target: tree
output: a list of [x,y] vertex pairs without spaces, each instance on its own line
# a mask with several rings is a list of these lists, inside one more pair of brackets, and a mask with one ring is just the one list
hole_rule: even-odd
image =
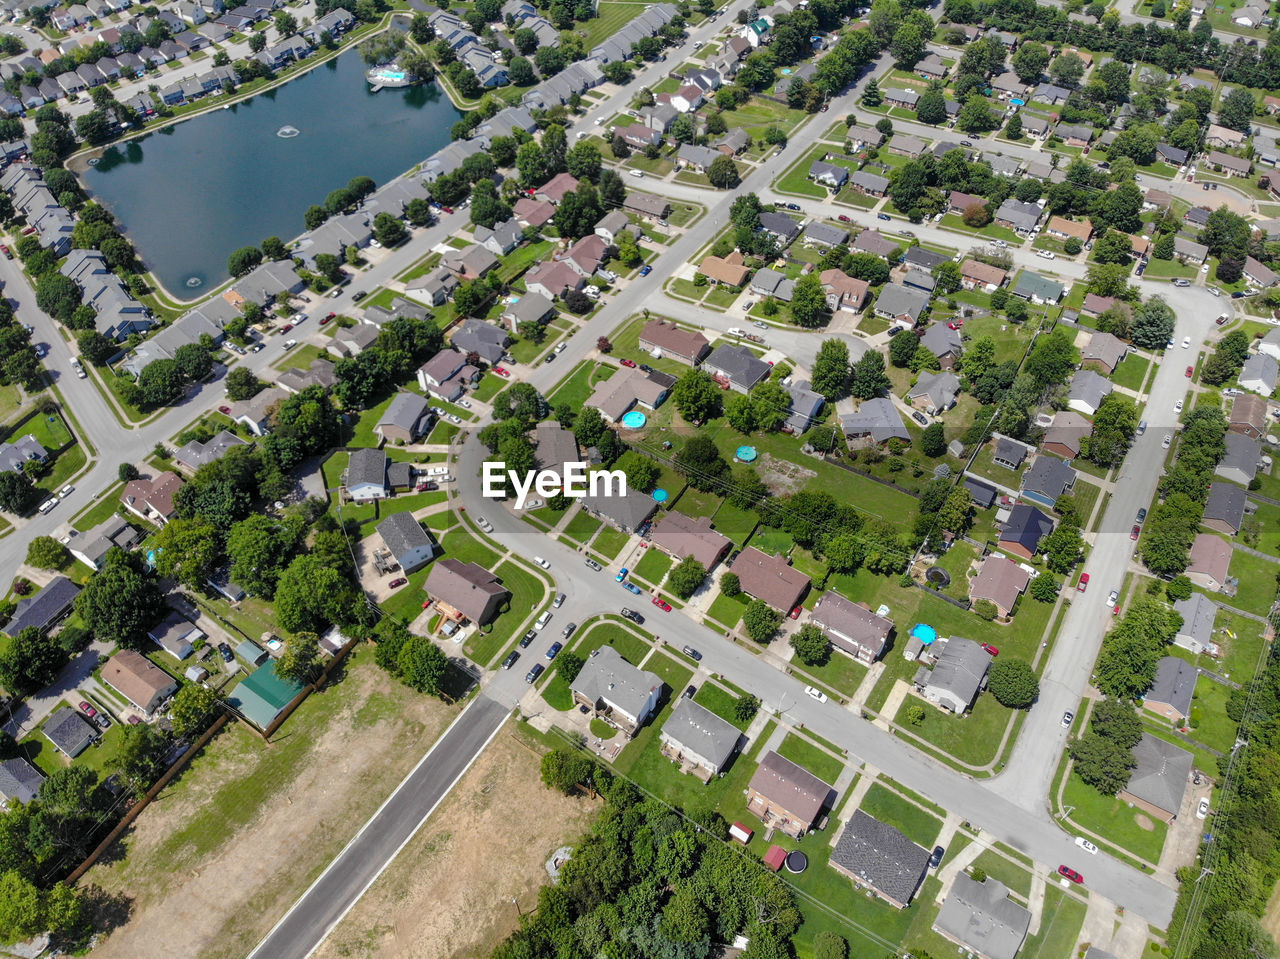
[[1028,42],[1020,45],[1014,54],[1011,61],[1014,72],[1023,83],[1030,84],[1038,83],[1043,72],[1049,63],[1050,55],[1048,48],[1040,43]]
[[752,409],[756,428],[765,432],[772,432],[781,428],[786,421],[791,409],[791,395],[774,379],[768,379],[757,385],[751,392]]
[[975,203],[966,207],[962,214],[962,221],[967,225],[975,228],[984,226],[991,221],[992,217],[990,212],[985,204]]
[[1023,125],[1020,112],[1015,112],[1006,124],[1005,135],[1009,140],[1018,141],[1023,137]]
[[813,942],[813,951],[814,959],[848,959],[848,942],[836,932],[823,931],[817,934]]
[[1173,311],[1160,296],[1154,296],[1134,309],[1131,327],[1131,335],[1134,345],[1149,350],[1158,350],[1163,348],[1172,334],[1176,319]]
[[1030,664],[1021,659],[1004,656],[996,659],[991,665],[988,676],[988,687],[997,700],[1003,705],[1012,709],[1028,709],[1038,697],[1039,691],[1038,681]]
[[62,543],[50,536],[37,536],[29,543],[26,559],[27,564],[40,569],[51,570],[61,570],[70,563],[71,559],[70,553]]
[[276,675],[285,681],[303,684],[309,682],[320,663],[321,655],[318,635],[310,632],[300,632],[288,639],[281,654],[277,659],[274,666]]
[[892,385],[887,375],[883,356],[878,350],[870,349],[852,366],[849,381],[849,392],[854,397],[863,400],[871,399],[888,392]]
[[280,575],[275,592],[275,605],[278,621],[283,628],[291,633],[308,632],[319,632],[332,623],[341,622],[347,619],[356,600],[352,584],[341,572],[323,563],[314,555],[303,555],[295,558]]
[[833,339],[823,340],[813,366],[812,385],[814,390],[833,402],[848,394],[850,374],[849,353],[847,344],[843,340]]
[[376,239],[384,248],[391,248],[396,246],[404,240],[408,235],[403,223],[387,212],[379,212],[374,219],[374,231]]
[[753,695],[748,694],[740,698],[734,705],[733,711],[735,719],[741,723],[747,723],[751,721],[758,712],[760,704],[760,700]]
[[707,170],[707,176],[712,186],[721,189],[727,189],[735,187],[738,183],[740,178],[736,164],[730,157],[722,155],[714,159]]
[[869,107],[874,107],[880,105],[883,101],[883,96],[879,88],[877,80],[874,77],[868,81],[861,99],[863,104]]
[[720,586],[722,594],[728,597],[733,597],[739,595],[741,591],[740,579],[738,575],[730,571],[727,571],[721,575]]
[[1083,542],[1079,528],[1063,522],[1042,540],[1039,546],[1040,551],[1045,555],[1046,564],[1051,571],[1062,574],[1068,572],[1079,560],[1083,550]]
[[1190,598],[1192,591],[1192,584],[1189,578],[1184,575],[1178,575],[1168,582],[1165,587],[1166,595],[1171,602],[1176,602]]
[[973,504],[971,494],[962,484],[954,488],[948,495],[938,512],[938,523],[942,529],[949,531],[958,536],[963,535],[968,529],[972,519]]
[[766,644],[772,639],[776,632],[781,619],[781,614],[762,600],[754,598],[743,613],[743,624],[748,636],[754,641],[761,644]]
[[65,323],[69,321],[76,307],[80,305],[82,296],[79,286],[72,279],[57,272],[48,272],[38,278],[36,285],[36,303],[39,308],[52,317]]
[[690,370],[681,376],[672,389],[672,399],[682,417],[692,423],[700,423],[719,414],[721,407],[720,391],[708,374],[700,370]]
[[246,246],[233,251],[228,258],[227,268],[229,273],[234,277],[244,276],[260,265],[263,259],[263,253],[258,247]]
[[1141,719],[1131,703],[1112,698],[1097,701],[1090,715],[1090,728],[1092,732],[1116,743],[1126,750],[1136,746],[1144,733]]
[[674,465],[688,480],[695,489],[704,490],[718,489],[720,483],[728,477],[731,469],[711,439],[703,434],[695,434],[686,439],[674,458]]
[[164,597],[156,583],[143,572],[143,557],[138,553],[129,554],[114,548],[107,553],[103,568],[91,578],[75,599],[75,610],[101,641],[116,643],[130,649],[144,649],[149,642],[147,631],[162,615],[164,608]]
[[826,296],[820,279],[816,271],[801,277],[795,282],[791,307],[792,319],[797,325],[807,328],[815,328],[821,326],[826,319],[827,311]]
[[982,133],[996,129],[999,124],[998,116],[992,111],[990,101],[979,93],[972,93],[966,100],[957,117],[956,128],[964,132],[973,132]]
[[946,97],[941,90],[931,88],[920,97],[916,106],[916,114],[918,122],[934,125],[944,122],[947,118],[946,107]]
[[82,330],[76,334],[77,349],[81,356],[90,363],[99,366],[103,365],[120,351],[121,347],[109,338],[95,330]]
[[900,26],[895,33],[889,49],[891,54],[895,59],[897,66],[904,69],[911,69],[925,55],[925,40],[918,25],[910,21]]
[[0,472],[0,509],[19,515],[24,515],[31,507],[37,495],[36,491],[22,475],[13,471]]
[[1137,407],[1132,398],[1114,391],[1103,399],[1095,414],[1092,433],[1087,446],[1089,460],[1103,466],[1115,466],[1121,462],[1135,433],[1139,418]]
[[0,875],[0,939],[10,943],[25,940],[45,931],[43,911],[40,890],[29,880],[16,870],[10,870]]
[[212,356],[206,348],[199,343],[187,343],[177,348],[174,354],[174,362],[179,373],[188,381],[199,382],[209,375],[212,370],[213,362]]
[[168,714],[175,733],[183,738],[195,738],[203,732],[214,718],[219,700],[216,693],[208,687],[197,684],[186,684],[181,686],[171,701]]
[[263,389],[267,385],[255,375],[252,370],[242,366],[236,366],[228,374],[226,380],[227,399],[234,401],[244,401],[250,399]]
[[0,681],[9,692],[19,696],[32,694],[54,681],[67,661],[67,655],[56,640],[34,627],[23,628],[9,645],[0,653]]
[[[889,343],[889,354],[891,364],[897,368],[910,368],[914,357],[919,347],[919,339],[908,333],[900,333],[892,338]],[[970,373],[968,356],[966,354],[965,363],[966,374]],[[970,374],[971,380],[978,378]]]
[[688,600],[705,581],[707,572],[703,564],[692,556],[688,556],[670,570],[665,584],[682,600]]
[[160,575],[172,578],[193,590],[203,590],[222,559],[222,540],[218,529],[210,523],[201,519],[174,518],[161,529],[153,544],[157,552],[156,567]]
[[565,749],[556,749],[544,755],[541,764],[541,779],[544,784],[567,795],[573,795],[580,787],[593,788],[595,764],[587,757]]
[[1257,104],[1253,94],[1248,89],[1237,87],[1224,97],[1219,107],[1218,116],[1218,124],[1246,134],[1250,131],[1257,108]]
[[921,442],[921,451],[927,456],[936,458],[943,455],[946,451],[946,440],[943,426],[940,421],[935,421],[923,430]]
[[1069,751],[1074,763],[1073,769],[1085,783],[1092,786],[1102,795],[1113,796],[1128,783],[1130,772],[1136,765],[1130,751],[1107,739],[1095,734],[1086,734],[1070,744]]
[[151,406],[159,406],[164,405],[176,399],[182,394],[185,384],[184,377],[175,360],[162,358],[153,361],[143,368],[137,379],[138,398],[145,404]]
[[1043,574],[1032,580],[1028,591],[1035,601],[1045,603],[1051,603],[1056,600],[1059,589],[1059,583],[1051,576]]
[[1076,52],[1069,51],[1060,55],[1054,60],[1049,69],[1051,76],[1061,84],[1069,86],[1075,86],[1083,76],[1086,68],[1083,60]]
[[744,434],[750,433],[755,427],[754,406],[749,396],[737,393],[733,393],[724,404],[724,414],[730,426]]
[[830,644],[822,630],[816,624],[808,623],[803,626],[791,637],[790,644],[800,661],[808,666],[822,666],[828,662],[831,654]]

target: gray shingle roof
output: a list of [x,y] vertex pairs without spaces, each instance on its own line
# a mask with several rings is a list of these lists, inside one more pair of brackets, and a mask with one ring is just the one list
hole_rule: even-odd
[[1073,401],[1080,401],[1095,409],[1101,404],[1102,400],[1112,392],[1113,386],[1109,380],[1092,370],[1080,370],[1071,381],[1069,399]]
[[642,714],[653,690],[663,685],[662,679],[653,673],[630,664],[611,646],[601,646],[591,655],[571,684],[571,690],[594,702],[604,701],[625,712],[628,716],[639,720],[644,718]]
[[408,511],[391,514],[378,524],[376,531],[392,554],[403,567],[402,557],[407,556],[415,550],[424,547],[429,547],[433,554],[440,550],[432,537]]
[[1043,209],[1036,204],[1020,201],[1013,198],[1007,198],[997,210],[995,219],[1007,221],[1012,224],[1014,229],[1026,232],[1033,230],[1043,214]]
[[1053,520],[1035,507],[1020,503],[1013,508],[1001,531],[1000,542],[1016,542],[1034,553],[1041,539],[1053,531]]
[[1245,510],[1247,498],[1245,490],[1234,484],[1222,482],[1213,482],[1210,486],[1203,515],[1205,519],[1219,520],[1227,523],[1236,530],[1240,528]]
[[1189,598],[1175,602],[1172,607],[1184,620],[1178,631],[1178,638],[1185,637],[1204,647],[1211,641],[1218,605],[1202,593],[1194,592]]
[[0,762],[0,797],[7,801],[16,799],[20,803],[24,804],[35,798],[44,779],[44,775],[21,756]]
[[1261,442],[1238,433],[1228,432],[1224,438],[1226,451],[1219,463],[1216,471],[1229,470],[1238,470],[1251,479],[1256,473],[1258,460],[1261,454]]
[[1041,493],[1055,500],[1074,484],[1077,475],[1074,469],[1061,460],[1052,456],[1042,455],[1037,457],[1030,469],[1023,475],[1022,486],[1023,491]]
[[74,757],[84,750],[93,740],[96,734],[95,729],[80,713],[68,706],[61,706],[45,723],[42,730],[45,736],[60,750],[68,756]]
[[924,878],[928,864],[929,852],[910,840],[897,829],[858,810],[846,825],[830,856],[830,861],[858,877],[867,884],[897,902],[908,903]]
[[915,386],[911,388],[907,394],[908,399],[927,396],[931,409],[946,409],[955,401],[960,389],[960,380],[948,370],[935,373],[924,373]]
[[951,329],[944,322],[934,322],[920,339],[920,344],[936,356],[941,357],[949,353],[958,356],[961,350],[961,339],[959,331]]
[[874,305],[875,313],[893,317],[907,316],[914,322],[918,321],[929,301],[928,293],[896,284],[889,284],[884,286]]
[[958,637],[951,637],[943,644],[928,681],[929,686],[949,692],[958,700],[967,703],[972,703],[989,669],[991,658],[976,641]]
[[683,748],[711,762],[718,768],[722,768],[729,760],[737,746],[741,733],[735,726],[693,701],[682,697],[662,727],[662,736]]
[[16,637],[24,628],[33,627],[43,630],[47,629],[74,601],[80,590],[79,586],[64,576],[55,576],[44,588],[34,595],[20,600],[11,619],[4,627],[4,631],[7,635]]
[[651,496],[642,493],[629,487],[626,496],[585,496],[582,501],[585,507],[591,511],[606,518],[620,528],[633,530],[650,518],[658,506]]
[[748,348],[737,345],[719,345],[703,362],[704,368],[713,368],[723,371],[734,384],[749,389],[768,376],[772,368],[769,364],[755,356]]
[[961,873],[956,876],[950,893],[944,901],[933,927],[988,959],[1013,959],[1025,940],[1032,914],[1008,898],[1008,888],[990,876],[980,884],[965,874]]
[[1259,353],[1250,356],[1245,362],[1238,379],[1242,385],[1249,383],[1260,384],[1262,390],[1269,394],[1275,390],[1280,373],[1280,366],[1274,358],[1267,354]]
[[1195,758],[1190,752],[1149,734],[1145,734],[1131,752],[1136,765],[1124,791],[1173,815],[1179,811]]
[[842,228],[838,228],[825,223],[815,221],[808,224],[804,228],[803,233],[806,240],[828,246],[834,246],[846,242],[848,238],[848,231]]
[[350,455],[346,483],[348,488],[366,484],[386,486],[386,454],[381,450],[364,448],[352,451]]
[[898,438],[909,441],[910,435],[903,424],[901,417],[891,401],[886,398],[875,398],[862,402],[858,410],[853,413],[842,415],[840,419],[841,425],[846,435],[853,436],[869,433],[876,443],[886,442],[890,439]]
[[760,226],[769,233],[788,239],[793,239],[800,233],[800,228],[796,221],[784,214],[767,211],[760,214]]
[[1184,717],[1190,714],[1192,700],[1198,675],[1197,669],[1182,659],[1171,656],[1160,658],[1152,685],[1146,694],[1146,701],[1169,705]]
[[378,422],[377,427],[390,426],[399,427],[414,437],[420,433],[423,419],[429,416],[429,404],[426,398],[419,394],[402,391],[397,393]]
[[1028,270],[1024,270],[1019,276],[1018,281],[1013,290],[1013,294],[1029,298],[1034,296],[1047,301],[1056,303],[1062,296],[1065,288],[1059,283]]

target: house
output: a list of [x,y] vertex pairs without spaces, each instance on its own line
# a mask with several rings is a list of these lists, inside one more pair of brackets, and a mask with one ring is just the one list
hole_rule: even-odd
[[770,750],[762,759],[748,786],[747,793],[747,808],[767,826],[785,833],[795,838],[801,838],[817,823],[823,811],[829,807],[834,793],[833,787],[798,765]]
[[1035,203],[1023,202],[1011,197],[1003,201],[994,216],[996,225],[1013,230],[1018,233],[1027,235],[1034,231],[1043,214],[1043,208]]
[[731,157],[738,155],[748,148],[751,142],[750,136],[744,128],[733,128],[712,145],[724,155]]
[[1087,147],[1094,138],[1095,134],[1092,128],[1084,125],[1059,122],[1055,129],[1055,135],[1061,138],[1067,146]]
[[524,279],[527,290],[539,294],[548,299],[554,299],[566,295],[570,290],[579,291],[586,285],[586,278],[566,261],[546,261],[536,265],[526,272]]
[[428,273],[409,282],[406,286],[406,292],[415,298],[434,306],[441,306],[446,302],[460,284],[460,280],[455,273],[442,266],[437,266]]
[[1276,273],[1253,257],[1248,255],[1245,262],[1244,273],[1248,285],[1255,287],[1268,288],[1276,284],[1278,278]]
[[1086,242],[1093,236],[1093,225],[1089,222],[1073,221],[1060,216],[1052,216],[1048,222],[1045,231],[1048,235],[1063,239],[1076,238],[1082,243]]
[[832,311],[842,310],[855,313],[860,311],[865,305],[870,287],[866,281],[848,276],[841,270],[832,268],[819,273],[819,278],[825,292],[828,309]]
[[45,778],[41,772],[24,758],[19,756],[0,762],[0,799],[6,807],[13,801],[24,805],[37,797],[41,785]]
[[1131,772],[1128,784],[1118,793],[1117,798],[1134,806],[1161,822],[1172,822],[1180,812],[1187,784],[1191,777],[1195,759],[1190,752],[1149,734],[1145,734],[1131,752],[1135,765]]
[[1199,206],[1190,208],[1183,216],[1184,222],[1196,227],[1201,228],[1207,225],[1211,211],[1207,207]]
[[768,41],[772,24],[767,17],[761,17],[745,25],[738,35],[750,44],[751,48],[757,48]]
[[848,231],[843,228],[834,226],[820,221],[812,221],[805,225],[802,232],[805,242],[810,245],[828,248],[845,245],[848,238]]
[[1017,158],[990,153],[983,153],[980,160],[990,166],[992,174],[1014,178],[1022,178],[1024,163]]
[[1068,407],[1089,416],[1094,415],[1106,397],[1110,395],[1114,388],[1112,382],[1091,369],[1081,369],[1071,380],[1068,397]]
[[207,634],[177,610],[170,610],[159,623],[149,629],[147,634],[159,647],[181,661],[193,655],[195,642],[205,639]]
[[34,435],[29,433],[12,442],[6,442],[0,443],[0,471],[9,471],[21,473],[26,462],[31,461],[42,463],[48,459],[48,453],[40,443],[35,439]]
[[849,180],[849,170],[844,167],[827,163],[816,159],[811,165],[808,174],[809,179],[826,186],[834,192],[840,191]]
[[1057,304],[1065,292],[1063,285],[1031,271],[1023,270],[1011,292],[1015,295],[1028,300],[1036,305]]
[[907,157],[913,159],[918,157],[927,150],[927,145],[925,141],[915,136],[898,134],[891,139],[888,148],[888,152],[893,154]]
[[376,530],[383,543],[405,575],[415,572],[433,559],[441,550],[433,538],[413,516],[410,512],[391,513],[377,525]]
[[972,501],[977,509],[988,509],[994,504],[997,494],[996,487],[971,476],[965,475],[963,484],[965,489],[969,491]]
[[1166,143],[1161,142],[1156,145],[1156,153],[1158,158],[1174,166],[1180,167],[1186,163],[1189,158],[1189,152]]
[[[1019,502],[1012,508],[1006,521],[1001,526],[998,543],[998,549],[1029,560],[1034,557],[1043,538],[1052,532],[1054,527],[1053,519],[1033,506]],[[1012,577],[1011,582],[1016,582],[1017,577]],[[1006,606],[1006,610],[1012,607]]]
[[1065,103],[1071,94],[1070,90],[1052,83],[1045,82],[1038,85],[1031,97],[1036,101],[1051,106],[1055,106]]
[[657,508],[657,504],[652,497],[629,487],[625,495],[619,496],[588,495],[582,499],[582,505],[590,514],[607,522],[623,532],[630,535],[651,519]]
[[978,206],[985,206],[987,201],[982,197],[953,190],[949,193],[948,202],[948,212],[961,216],[968,210]]
[[698,273],[706,276],[711,282],[737,288],[742,286],[750,276],[750,270],[746,267],[741,253],[735,249],[726,257],[711,255],[705,256],[698,269]]
[[639,334],[638,345],[640,349],[655,357],[665,355],[691,366],[697,364],[710,350],[709,342],[700,332],[684,330],[666,320],[656,319],[648,322]]
[[906,394],[907,401],[914,407],[934,416],[940,415],[954,405],[960,390],[960,381],[949,369],[934,373],[923,372],[916,384]]
[[142,713],[148,717],[177,690],[178,684],[175,679],[140,653],[133,650],[122,650],[107,660],[101,671],[101,677],[104,682],[123,696]]
[[59,575],[53,577],[45,587],[37,593],[19,600],[9,621],[3,626],[2,631],[10,637],[16,637],[23,629],[34,627],[43,633],[47,632],[71,611],[74,600],[81,588],[66,577]]
[[165,471],[152,478],[134,480],[127,483],[121,495],[121,504],[141,519],[153,524],[163,526],[175,515],[174,497],[183,482],[176,473]]
[[763,297],[770,297],[788,304],[794,297],[794,282],[783,273],[768,267],[762,267],[756,271],[751,281],[750,292]]
[[1031,912],[1010,899],[1008,886],[989,876],[979,883],[964,872],[958,872],[932,926],[933,931],[955,943],[977,959],[1014,959],[1026,938],[1032,916]]
[[703,362],[702,368],[713,377],[728,384],[731,389],[741,393],[747,393],[759,383],[768,378],[772,370],[772,366],[759,358],[746,346],[725,344],[717,346],[714,350]]
[[1000,95],[1002,99],[1013,98],[1025,98],[1029,88],[1028,84],[1024,83],[1016,74],[1010,71],[1005,71],[991,80],[991,88]]
[[1257,508],[1248,503],[1245,490],[1233,484],[1222,482],[1214,482],[1210,484],[1201,524],[1220,532],[1233,536],[1240,531],[1246,512],[1252,512]]
[[921,94],[914,90],[898,88],[886,88],[882,92],[884,102],[891,107],[897,107],[914,111],[920,98]]
[[698,562],[709,572],[727,555],[733,545],[733,541],[713,529],[709,517],[690,517],[677,511],[666,511],[650,531],[650,538],[653,544],[678,561],[691,557]]
[[1280,164],[1280,150],[1277,146],[1275,138],[1258,134],[1253,138],[1253,158],[1255,162],[1273,168]]
[[902,262],[908,269],[913,268],[926,272],[932,272],[943,263],[949,262],[950,258],[917,245],[908,248],[902,258]]
[[636,667],[629,663],[611,646],[605,645],[592,652],[570,685],[574,704],[588,707],[594,716],[617,728],[629,739],[634,736],[656,709],[664,686],[662,679],[653,673]]
[[1232,555],[1231,545],[1219,536],[1208,533],[1200,533],[1195,538],[1189,556],[1189,564],[1185,573],[1193,583],[1214,591],[1221,591],[1228,585],[1229,577],[1228,572]]
[[1003,269],[980,262],[967,257],[961,264],[961,283],[964,288],[969,290],[978,289],[991,292],[1003,286],[1007,279],[1007,273]]
[[620,210],[612,210],[601,218],[595,225],[593,231],[595,235],[600,237],[609,245],[615,245],[623,232],[631,232],[633,236],[639,232],[624,212]]
[[70,759],[74,759],[96,740],[98,734],[96,728],[79,712],[69,706],[63,705],[55,711],[42,728],[43,733],[56,749]]
[[327,391],[333,387],[337,381],[333,363],[326,357],[317,357],[305,368],[290,368],[280,373],[275,379],[278,386],[290,393],[295,394],[313,386],[319,386]]
[[1020,442],[996,433],[996,441],[993,451],[993,460],[995,464],[1013,470],[1017,470],[1021,468],[1026,458],[1034,449]]
[[1193,592],[1189,598],[1177,601],[1173,604],[1174,610],[1182,617],[1182,623],[1174,640],[1174,644],[1197,655],[1207,649],[1211,644],[1215,621],[1219,606],[1202,593]]
[[1280,362],[1280,327],[1275,327],[1268,331],[1264,337],[1258,343],[1258,351]]
[[316,257],[323,253],[328,253],[341,259],[345,257],[348,248],[364,249],[374,237],[367,214],[354,213],[333,217],[304,237],[297,254],[311,271],[316,269]]
[[465,279],[478,279],[499,265],[498,257],[489,250],[477,244],[473,244],[462,249],[450,249],[441,257],[441,265]]
[[1207,258],[1209,253],[1208,247],[1180,236],[1176,236],[1174,242],[1174,251],[1175,257],[1184,263],[1203,264]]
[[424,590],[443,615],[454,620],[468,620],[480,626],[486,625],[498,612],[501,606],[510,600],[511,594],[502,584],[496,575],[474,562],[464,563],[452,558],[443,558],[434,563],[424,584]]
[[1070,460],[1079,455],[1083,439],[1090,436],[1092,432],[1092,423],[1074,411],[1063,411],[1054,415],[1052,424],[1046,431],[1042,442],[1044,450]]
[[677,156],[679,163],[700,173],[706,173],[714,161],[723,155],[717,150],[693,144],[681,144],[678,149]]
[[624,368],[609,379],[596,384],[593,393],[585,405],[597,409],[607,422],[617,422],[637,404],[655,410],[665,401],[676,381],[675,377],[658,371],[644,372],[637,369]]
[[799,604],[811,585],[808,576],[798,569],[791,566],[788,557],[767,554],[754,547],[746,547],[732,564],[732,571],[738,575],[743,592],[786,613]]
[[936,287],[936,281],[929,271],[909,266],[902,280],[904,286],[932,294]]
[[351,451],[344,482],[348,495],[357,502],[363,502],[384,498],[388,495],[387,472],[387,458],[385,452],[380,449],[361,448]]
[[1095,331],[1082,352],[1082,365],[1099,370],[1110,376],[1127,355],[1128,345],[1111,333]]
[[1245,133],[1216,124],[1210,123],[1204,139],[1206,146],[1224,149],[1233,149],[1242,147],[1245,142]]
[[566,172],[562,172],[557,174],[550,180],[536,191],[535,196],[538,199],[558,205],[569,192],[576,192],[579,182],[576,178]]
[[351,327],[339,328],[331,338],[325,350],[334,355],[340,357],[352,357],[357,356],[376,342],[379,336],[379,329],[375,324],[361,323]]
[[862,401],[855,413],[840,415],[840,425],[851,447],[857,448],[874,445],[884,445],[894,438],[909,444],[910,436],[893,402],[885,397]]
[[516,201],[513,210],[515,216],[520,224],[525,227],[540,228],[553,219],[555,212],[555,205],[545,201],[536,200],[525,196]]
[[1228,432],[1225,437],[1226,452],[1213,471],[1215,475],[1247,486],[1256,475],[1258,463],[1261,455],[1261,444],[1259,440],[1245,436],[1235,432]]
[[1077,475],[1074,469],[1062,460],[1051,456],[1038,456],[1030,468],[1023,474],[1021,496],[1052,510],[1058,498],[1072,490]]
[[514,216],[503,222],[496,223],[492,229],[479,225],[474,228],[473,233],[476,241],[487,250],[496,256],[502,256],[512,251],[524,241],[523,228]]
[[1143,210],[1166,210],[1171,207],[1173,198],[1171,194],[1165,191],[1152,188],[1147,190],[1144,196]]
[[1241,394],[1234,397],[1228,418],[1228,431],[1256,439],[1267,433],[1267,399],[1254,394]]
[[609,246],[603,238],[593,233],[579,239],[571,246],[562,262],[585,278],[591,277],[602,266],[608,255]]
[[1231,155],[1218,150],[1209,151],[1204,161],[1219,171],[1234,176],[1247,177],[1252,169],[1252,165],[1249,160]]
[[373,430],[386,442],[402,445],[416,442],[431,428],[432,416],[427,399],[419,394],[399,390],[394,397]]
[[857,810],[846,824],[829,858],[829,866],[854,881],[855,885],[869,890],[878,897],[900,909],[905,908],[921,887],[928,871],[930,852],[911,841],[896,828]]
[[800,228],[796,221],[784,214],[771,211],[767,211],[760,214],[760,227],[772,236],[784,248],[796,239],[800,233]]
[[932,353],[937,357],[943,370],[948,371],[954,368],[961,355],[961,339],[959,331],[952,329],[945,323],[935,322],[928,328],[920,339],[920,346]]
[[74,535],[67,545],[72,555],[94,570],[101,570],[109,550],[116,548],[127,551],[137,545],[143,538],[141,533],[118,514],[113,514],[101,523],[79,535]]
[[1248,28],[1256,28],[1262,25],[1267,16],[1267,7],[1251,4],[1234,11],[1232,15],[1234,24]]
[[432,395],[449,402],[453,402],[461,396],[464,390],[465,383],[470,381],[473,375],[478,375],[478,371],[468,365],[464,354],[454,349],[443,349],[419,368],[417,372],[417,379],[421,388]]
[[689,772],[706,782],[723,771],[738,748],[742,735],[738,728],[691,699],[680,697],[660,732],[661,753],[681,765],[681,772]]
[[811,383],[806,380],[799,380],[786,387],[790,400],[789,415],[782,427],[783,432],[797,435],[807,431],[820,414],[825,404],[825,398],[811,389]]
[[976,641],[958,637],[951,637],[945,640],[938,640],[933,645],[935,660],[932,670],[922,664],[913,680],[913,684],[925,699],[958,715],[970,708],[979,691],[985,686],[991,657]]
[[883,287],[873,306],[873,313],[908,328],[915,326],[920,320],[929,303],[929,294],[897,284],[890,283]]
[[934,80],[941,80],[946,74],[948,70],[947,66],[937,54],[930,52],[921,60],[917,62],[914,68],[914,72],[927,79]]
[[899,248],[899,244],[889,240],[874,229],[866,229],[861,232],[855,240],[852,246],[853,252],[865,252],[889,258],[896,254]]
[[[522,296],[513,304],[508,305],[501,315],[501,319],[508,324],[513,332],[517,332],[526,324],[541,325],[554,315],[554,305],[551,299],[537,292],[528,292]],[[504,333],[504,340],[509,340]],[[456,334],[454,340],[456,346]]]
[[[696,111],[705,101],[704,91],[696,84],[689,83],[679,86],[675,92],[665,95],[665,101],[675,108],[679,113],[686,114]],[[663,98],[664,94],[658,94],[659,100]]]
[[[991,555],[984,560],[978,575],[970,582],[969,597],[974,603],[984,599],[994,603],[1001,617],[1006,618],[1010,616],[1019,596],[1025,591],[1030,581],[1030,573],[1022,566],[1005,557]],[[1030,541],[1042,528],[1038,522],[1029,518],[1019,531],[1000,535],[1021,536]],[[1022,546],[1021,540],[1013,539],[1014,544]],[[1040,519],[1048,519],[1041,514]]]
[[880,657],[894,628],[893,621],[872,611],[865,603],[855,603],[829,589],[821,597],[810,614],[809,621],[820,627],[833,647],[862,662],[871,663]]
[[1262,353],[1250,355],[1244,364],[1239,377],[1239,383],[1243,388],[1268,397],[1276,390],[1280,365],[1272,356]]

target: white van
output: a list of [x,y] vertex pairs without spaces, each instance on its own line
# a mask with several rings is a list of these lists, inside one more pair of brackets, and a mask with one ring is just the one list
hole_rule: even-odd
[[47,500],[38,507],[38,511],[42,514],[47,514],[60,502],[56,496]]
[[546,626],[552,617],[552,613],[548,610],[543,612],[539,617],[535,623],[535,629],[540,630]]
[[633,169],[629,171],[629,175],[635,178],[643,178],[644,174],[643,171]]

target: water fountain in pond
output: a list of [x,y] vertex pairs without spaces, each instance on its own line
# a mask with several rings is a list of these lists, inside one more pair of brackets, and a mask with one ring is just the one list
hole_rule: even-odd
[[294,138],[300,135],[300,130],[294,126],[288,125],[284,125],[277,131],[276,135],[281,138],[286,139]]

